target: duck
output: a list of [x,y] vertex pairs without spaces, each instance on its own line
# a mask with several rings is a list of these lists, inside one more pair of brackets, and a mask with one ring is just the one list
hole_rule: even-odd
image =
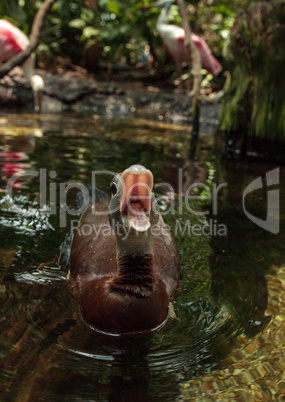
[[89,326],[99,332],[116,336],[143,334],[148,334],[161,328],[167,321],[172,300],[179,292],[180,269],[178,253],[174,239],[168,226],[163,220],[153,192],[153,173],[142,165],[132,165],[121,173],[115,175],[110,185],[112,198],[108,198],[100,189],[96,197],[95,202],[89,205],[81,217],[78,225],[74,231],[71,243],[69,269],[69,280],[73,290],[79,301],[83,318]]

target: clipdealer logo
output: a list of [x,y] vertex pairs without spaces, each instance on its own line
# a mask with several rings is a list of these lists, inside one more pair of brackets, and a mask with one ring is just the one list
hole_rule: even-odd
[[[256,179],[247,186],[243,193],[243,210],[246,216],[254,223],[265,230],[270,232],[274,234],[278,234],[280,230],[280,189],[267,190],[267,212],[265,220],[259,218],[248,212],[245,205],[246,196],[250,193],[259,189],[263,188],[262,178],[260,176]],[[271,186],[278,185],[280,181],[280,170],[281,169],[277,168],[266,173],[265,181],[266,185],[266,188],[270,188]]]
[[[21,212],[13,200],[13,191],[16,182],[22,180],[24,177],[39,178],[40,211],[49,211],[49,215],[57,215],[59,210],[60,227],[66,227],[67,221],[67,216],[80,216],[90,202],[94,203],[96,199],[96,177],[103,175],[107,175],[112,179],[116,172],[106,171],[97,171],[92,173],[91,197],[88,188],[81,183],[73,182],[68,184],[64,183],[57,184],[51,181],[57,177],[56,172],[52,171],[47,174],[46,168],[38,171],[28,171],[12,176],[7,183],[6,192],[8,203],[8,207],[12,208],[14,212]],[[210,210],[194,210],[191,200],[199,199],[204,201],[206,198],[208,204],[212,206],[212,213],[215,218],[218,216],[218,193],[222,188],[227,187],[227,183],[222,183],[217,186],[214,182],[211,187],[207,186],[204,182],[191,184],[187,190],[183,189],[183,173],[181,168],[178,172],[178,182],[179,186],[178,199],[173,196],[175,193],[173,187],[168,183],[157,183],[153,189],[158,191],[163,190],[168,194],[170,194],[166,210],[160,210],[162,216],[169,214],[177,214],[176,201],[178,202],[178,215],[176,224],[177,230],[186,234],[198,235],[198,230],[197,225],[191,225],[190,221],[180,223],[180,219],[184,214],[184,208],[193,215],[200,217],[205,217],[210,214]],[[266,173],[264,181],[267,192],[267,204],[266,219],[264,220],[254,215],[246,209],[246,203],[247,196],[255,191],[263,188],[263,180],[261,176],[250,183],[245,189],[242,194],[242,206],[246,217],[259,227],[273,234],[278,234],[280,230],[280,190],[275,188],[269,188],[280,184],[280,169],[276,168]],[[226,227],[215,219],[211,220],[201,223],[200,235],[207,231],[207,235],[214,236],[218,235],[223,236],[227,235]],[[81,206],[77,208],[70,208],[67,204],[67,194],[73,187],[81,192],[83,202]],[[204,194],[202,198],[200,195],[195,195],[194,189],[203,190]],[[166,196],[157,196],[156,201],[164,200]],[[47,198],[47,193],[49,193],[49,201]]]

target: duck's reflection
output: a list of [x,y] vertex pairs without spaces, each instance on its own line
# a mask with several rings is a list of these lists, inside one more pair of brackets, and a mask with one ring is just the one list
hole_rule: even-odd
[[139,349],[135,348],[135,344],[133,344],[131,349],[125,348],[121,355],[117,355],[110,371],[110,392],[108,400],[112,402],[123,401],[146,401],[150,400],[149,382],[150,376],[149,367],[147,359],[147,354],[148,346],[150,346],[150,340],[146,340],[146,344],[145,348],[141,348],[141,343]]
[[[76,378],[65,379],[70,383],[75,384],[74,394],[79,394],[83,397],[88,397],[93,400],[124,401],[128,402],[139,401],[146,401],[151,400],[150,385],[152,381],[149,366],[148,355],[153,344],[151,336],[136,338],[123,337],[119,338],[98,334],[93,330],[89,330],[83,322],[77,321],[76,325],[72,328],[70,332],[63,334],[60,341],[65,345],[71,342],[72,344],[76,338],[76,345],[77,349],[72,351],[75,358],[78,356],[78,363],[82,364],[84,355],[87,359],[81,366],[80,374],[81,378],[80,386]],[[90,377],[90,373],[94,380],[94,383],[87,382],[85,376]],[[74,370],[72,376],[77,375]]]

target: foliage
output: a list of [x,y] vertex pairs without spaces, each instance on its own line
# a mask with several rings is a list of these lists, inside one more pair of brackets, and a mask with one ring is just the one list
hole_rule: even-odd
[[283,102],[285,87],[284,80],[280,79],[280,72],[284,67],[285,52],[283,46],[285,35],[284,29],[285,11],[285,2],[277,4],[260,3],[260,5],[250,9],[237,18],[229,41],[227,45],[225,54],[228,60],[229,72],[225,88],[225,92],[220,124],[220,129],[229,133],[234,133],[239,139],[242,133],[261,138],[273,140],[284,140],[285,122],[283,117],[285,111]]
[[[126,2],[119,0],[94,0],[90,1],[76,0],[68,1],[58,0],[53,7],[46,21],[42,31],[41,42],[38,52],[42,59],[49,58],[55,60],[58,55],[76,64],[83,64],[85,52],[92,46],[96,46],[98,61],[103,62],[135,64],[142,58],[145,45],[150,44],[151,51],[156,61],[163,60],[160,64],[164,64],[165,50],[155,29],[156,21],[160,11],[156,9],[150,9],[146,11],[146,6],[150,5],[151,0],[130,0]],[[186,0],[186,4],[189,12],[192,30],[206,38],[217,57],[221,56],[224,39],[228,36],[236,14],[258,1],[254,0],[218,0],[214,1],[206,0]],[[42,2],[38,0],[3,0],[0,6],[0,15],[10,20],[28,35],[35,14]],[[173,6],[171,14],[171,18],[174,23],[180,24],[180,17],[176,6]],[[84,7],[88,2],[91,8]]]

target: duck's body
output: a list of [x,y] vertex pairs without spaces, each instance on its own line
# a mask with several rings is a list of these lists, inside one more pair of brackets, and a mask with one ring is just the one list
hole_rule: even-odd
[[[141,209],[141,205],[136,201],[130,220],[137,219],[138,225],[137,229],[127,223],[125,217],[121,223],[119,216],[129,207],[125,205],[119,213],[115,211],[114,216],[118,218],[117,223],[110,224],[110,201],[104,198],[95,204],[89,206],[81,218],[79,226],[75,231],[71,249],[70,262],[70,277],[75,286],[80,302],[83,315],[86,321],[97,330],[115,335],[149,332],[161,326],[166,321],[169,303],[176,293],[180,276],[178,256],[174,241],[167,227],[160,216],[156,213],[149,219],[155,221],[154,225],[149,226]],[[144,172],[145,168],[139,167]]]

